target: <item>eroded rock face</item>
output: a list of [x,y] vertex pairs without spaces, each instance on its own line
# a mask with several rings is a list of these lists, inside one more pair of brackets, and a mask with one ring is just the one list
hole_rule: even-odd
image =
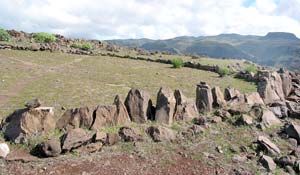
[[226,105],[226,102],[223,94],[220,88],[218,87],[213,87],[212,90],[213,102],[213,106],[219,108],[220,108]]
[[213,108],[213,98],[211,88],[204,82],[199,82],[201,83],[197,85],[196,94],[196,104],[198,111],[198,112],[202,113],[211,112]]
[[168,124],[172,124],[173,122],[173,117],[175,110],[176,100],[174,96],[174,94],[171,89],[165,87],[161,87],[157,95],[157,102],[156,107],[155,120],[160,123]]
[[257,142],[258,140],[258,142],[263,149],[264,149],[269,153],[275,156],[279,155],[281,152],[279,148],[266,137],[264,136],[259,136]]
[[277,72],[263,70],[258,72],[259,79],[258,88],[258,92],[264,101],[266,105],[267,105],[285,100],[284,93],[282,87],[283,87],[282,80],[280,76]]
[[176,104],[174,118],[177,121],[190,121],[194,118],[198,116],[198,111],[195,102],[191,99],[186,98],[180,90],[175,90],[174,95],[176,100]]
[[62,151],[66,152],[79,147],[83,145],[85,145],[91,142],[93,137],[93,135],[88,133],[84,130],[80,128],[75,128],[77,129],[72,129],[67,132],[67,133],[63,135],[62,140]]
[[150,98],[150,94],[146,91],[137,89],[131,89],[129,92],[125,101],[125,105],[129,114],[131,121],[138,123],[144,123],[149,119],[154,118],[151,116],[155,114],[152,113],[152,102]]
[[20,140],[23,138],[29,137],[39,133],[40,134],[47,132],[51,130],[55,129],[55,124],[53,108],[49,107],[40,107],[38,108],[17,110],[6,119],[4,125],[3,130],[5,137],[11,141],[15,141]]
[[146,129],[148,130],[146,130],[147,134],[153,139],[153,141],[157,142],[170,141],[174,140],[176,137],[175,133],[170,129],[165,127],[159,126],[152,126]]

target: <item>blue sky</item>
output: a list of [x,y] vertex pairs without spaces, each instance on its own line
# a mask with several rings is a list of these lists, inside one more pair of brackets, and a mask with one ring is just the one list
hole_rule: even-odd
[[15,29],[30,32],[37,32],[41,31],[53,33],[57,33],[73,37],[97,39],[139,38],[165,39],[185,35],[195,36],[204,35],[216,35],[222,33],[231,33],[261,35],[276,31],[293,33],[300,37],[300,0],[125,0],[37,0],[0,0],[0,27],[7,29]]

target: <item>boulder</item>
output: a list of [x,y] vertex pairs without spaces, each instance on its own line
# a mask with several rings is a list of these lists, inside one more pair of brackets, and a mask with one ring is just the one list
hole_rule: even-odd
[[55,140],[50,140],[43,142],[41,145],[41,151],[43,152],[41,152],[43,156],[48,157],[55,157],[59,156],[62,150],[61,149],[61,143],[59,141]]
[[264,167],[269,171],[271,171],[271,172],[275,170],[276,168],[276,164],[271,157],[264,155],[259,159],[259,161],[262,165]]
[[294,166],[294,165],[296,162],[296,157],[292,155],[286,155],[288,156],[284,156],[280,157],[277,161],[276,159],[276,163],[283,167],[290,166]]
[[161,87],[157,95],[157,101],[156,108],[155,119],[158,123],[171,124],[173,123],[173,117],[175,110],[176,100],[174,96],[174,94],[171,89],[165,87]]
[[138,123],[144,123],[149,119],[154,118],[151,116],[155,114],[152,113],[152,102],[150,98],[150,94],[146,91],[141,90],[137,89],[131,89],[128,94],[125,101],[125,105],[129,114],[131,121]]
[[153,141],[158,142],[171,141],[175,139],[176,137],[175,133],[170,129],[165,127],[159,126],[150,126],[146,131],[148,135],[152,138]]
[[277,126],[282,125],[282,123],[274,114],[274,113],[268,110],[264,110],[263,113],[262,117],[261,115],[261,120],[262,124],[268,128],[272,127],[273,126]]
[[7,156],[10,152],[9,146],[5,143],[0,143],[0,158],[6,158]]
[[51,107],[38,107],[40,108],[26,109],[16,110],[16,111],[6,118],[4,125],[2,129],[6,138],[11,141],[16,141],[21,140],[34,135],[37,134],[42,134],[54,129],[55,129],[55,122],[53,108]]
[[288,110],[289,117],[300,119],[300,104],[295,102],[290,101],[286,101],[286,103]]
[[288,109],[286,105],[284,104],[277,104],[276,103],[272,104],[269,108],[269,110],[273,112],[276,117],[280,118],[284,118],[288,117]]
[[234,88],[230,87],[226,87],[228,88],[225,88],[224,95],[225,100],[228,101],[232,99],[234,97],[240,94],[240,92]]
[[196,105],[199,113],[203,113],[210,112],[213,110],[213,98],[211,88],[204,82],[199,82],[201,83],[197,85],[196,94]]
[[264,136],[259,136],[257,140],[258,142],[258,143],[262,149],[275,156],[278,156],[281,152],[279,148],[266,137]]
[[87,107],[83,107],[72,109],[67,110],[62,116],[56,123],[56,128],[61,129],[66,129],[66,130],[78,128],[83,128],[90,129],[93,123],[94,119],[94,112],[96,108],[97,107],[89,107],[85,106]]
[[258,92],[254,92],[250,94],[246,94],[245,97],[246,103],[251,106],[253,106],[255,104],[264,105],[264,102],[260,96]]
[[259,81],[258,84],[258,92],[264,101],[266,105],[267,105],[285,100],[283,91],[282,86],[282,81],[280,75],[276,72],[274,72],[266,70],[262,70],[258,72]]
[[218,87],[213,87],[212,90],[213,103],[213,107],[221,108],[225,106],[226,106],[226,102],[223,94],[220,88]]
[[175,111],[174,115],[174,119],[177,121],[191,121],[193,118],[198,116],[198,111],[195,102],[193,102],[193,100],[186,98],[181,91],[177,90],[175,90],[174,94],[176,101]]
[[297,140],[299,145],[300,141],[300,126],[295,124],[296,123],[292,123],[290,124],[285,126],[285,133],[291,138],[293,138]]
[[80,128],[75,128],[77,129],[72,129],[67,132],[67,133],[62,136],[62,151],[66,152],[68,151],[72,151],[70,150],[75,149],[81,146],[86,145],[92,141],[93,135],[88,133],[84,130]]
[[142,135],[137,133],[137,131],[131,128],[127,127],[122,127],[121,129],[120,127],[119,134],[120,138],[124,141],[126,142],[130,142],[141,141],[143,140]]
[[36,108],[40,107],[42,104],[40,100],[38,99],[34,99],[30,101],[25,104],[25,107],[29,109]]
[[292,83],[292,78],[289,72],[290,71],[286,71],[282,69],[281,68],[278,72],[281,78],[282,82],[282,86],[283,92],[285,97],[288,97],[292,91],[293,90]]
[[228,110],[231,114],[232,115],[237,115],[247,113],[249,111],[250,111],[249,105],[247,104],[245,99],[245,95],[241,94],[238,94],[229,101],[227,103],[229,107],[229,110]]

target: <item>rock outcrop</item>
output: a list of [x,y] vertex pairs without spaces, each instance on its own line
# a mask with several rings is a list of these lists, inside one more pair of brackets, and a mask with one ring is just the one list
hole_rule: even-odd
[[286,71],[282,69],[281,68],[278,72],[281,78],[282,82],[282,89],[285,97],[288,97],[292,91],[293,90],[292,81],[292,77],[290,75],[289,71]]
[[150,95],[147,91],[136,89],[131,89],[129,92],[125,101],[125,105],[129,114],[131,121],[138,123],[145,123],[148,119],[152,119],[154,114],[152,113],[154,112],[152,109],[152,100],[150,99]]
[[173,122],[173,117],[175,110],[176,100],[174,96],[174,94],[171,89],[165,87],[161,87],[157,95],[157,100],[155,117],[155,121],[166,124],[172,124]]
[[212,92],[210,86],[205,83],[206,82],[199,82],[201,83],[197,85],[196,94],[196,104],[198,111],[198,112],[202,113],[202,114],[207,112],[211,112],[213,108],[213,99]]

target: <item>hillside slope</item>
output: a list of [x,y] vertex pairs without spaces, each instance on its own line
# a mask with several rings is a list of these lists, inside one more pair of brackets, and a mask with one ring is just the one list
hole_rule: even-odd
[[223,34],[215,36],[197,37],[190,37],[186,36],[165,40],[152,40],[146,39],[132,40],[113,40],[107,42],[123,46],[135,46],[151,51],[160,51],[169,52],[173,54],[203,55],[216,58],[227,58],[246,59],[263,65],[270,66],[283,67],[295,70],[298,69],[300,61],[300,40],[294,34],[279,32],[271,32],[264,36],[254,36],[250,35],[246,36],[235,34]]

